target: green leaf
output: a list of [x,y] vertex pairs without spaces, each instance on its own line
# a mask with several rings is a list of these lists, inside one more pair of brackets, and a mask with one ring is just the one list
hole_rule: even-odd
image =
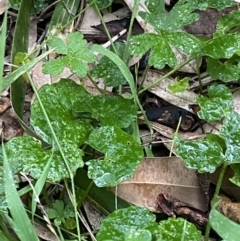
[[67,43],[69,44],[67,46],[59,37],[55,37],[51,42],[50,40],[50,45],[54,48],[57,53],[61,54],[65,54],[65,56],[58,59],[54,60],[48,62],[43,65],[43,73],[48,74],[55,76],[60,74],[67,65],[69,65],[72,72],[77,74],[80,78],[86,76],[88,69],[88,63],[94,62],[96,58],[94,54],[90,52],[87,46],[87,41],[83,39],[83,34],[79,32],[69,33]]
[[214,80],[220,80],[226,82],[235,81],[239,79],[240,77],[240,66],[231,64],[227,61],[223,63],[216,59],[210,58],[211,57],[207,58],[207,71]]
[[185,90],[189,87],[189,78],[184,78],[179,81],[174,82],[176,83],[170,84],[168,85],[168,89],[173,93],[181,92]]
[[[56,2],[56,5],[54,5],[54,11],[52,15],[51,16],[51,20],[48,27],[48,31],[50,34],[62,31],[62,29],[69,25],[74,19],[79,10],[79,5],[81,1],[82,0],[75,0],[71,1],[67,0],[61,0],[60,2]],[[47,35],[49,36],[48,32]]]
[[146,53],[151,48],[151,52],[149,58],[148,63],[150,66],[154,66],[155,68],[160,69],[164,68],[166,64],[172,67],[177,64],[176,63],[176,57],[168,43],[168,40],[160,35],[149,33],[144,33],[144,34],[133,36],[130,43],[132,53],[136,55],[142,55]]
[[106,86],[111,86],[116,87],[120,85],[125,84],[127,81],[122,74],[117,66],[108,58],[104,56],[105,57],[101,58],[99,63],[91,72],[92,76],[98,78],[105,78],[105,80],[104,82]]
[[53,50],[59,54],[64,54],[66,55],[68,51],[68,50],[67,46],[63,40],[64,39],[62,39],[59,37],[54,36],[54,37],[47,42],[49,46],[53,47],[51,48],[56,48]]
[[206,120],[210,122],[220,120],[224,117],[229,115],[231,113],[233,102],[231,91],[224,85],[217,85],[215,84],[208,87],[208,92],[209,98],[201,95],[200,94],[197,98],[197,103],[200,105],[201,109],[198,113],[198,116],[202,119]]
[[147,3],[147,7],[149,11],[150,12],[140,12],[139,15],[154,27],[156,31],[159,31],[160,29],[165,30],[174,31],[197,20],[199,16],[198,14],[192,12],[197,8],[194,4],[190,4],[189,2],[185,0],[181,0],[177,2],[170,12],[167,14],[165,14],[164,3],[163,1],[155,0],[148,0]]
[[76,228],[76,223],[75,219],[71,218],[67,218],[64,223],[64,227],[65,227],[69,230],[71,230]]
[[227,148],[226,145],[225,140],[218,135],[216,134],[207,134],[206,137],[207,140],[209,141],[218,143],[221,147],[223,151],[224,154]]
[[17,69],[6,76],[4,77],[3,82],[2,89],[0,89],[0,91],[1,91],[9,86],[15,81],[22,75],[26,72],[28,71],[37,63],[51,53],[52,53],[53,50],[50,50],[35,58],[29,62],[18,68]]
[[218,211],[216,209],[212,209],[209,216],[209,220],[212,227],[217,233],[221,238],[227,241],[235,241],[239,240],[240,232],[240,225],[232,221],[226,217]]
[[[50,219],[54,219],[55,226],[56,225],[58,226],[62,224],[63,222],[65,226],[65,219],[70,217],[74,217],[74,212],[72,208],[71,210],[67,204],[64,208],[64,202],[61,200],[56,200],[53,205],[53,208],[49,208],[47,211],[48,216]],[[76,228],[76,225],[75,220],[69,219],[68,220],[67,226],[68,225],[72,227],[75,225]]]
[[239,26],[240,18],[239,11],[237,10],[235,10],[230,13],[224,15],[219,18],[217,26],[217,31],[222,31],[226,33],[229,30],[237,26]]
[[219,10],[222,10],[226,8],[227,7],[229,7],[235,5],[234,1],[229,0],[225,1],[227,0],[217,0],[219,1],[211,0],[206,1],[204,0],[190,0],[189,2],[195,5],[197,5],[197,8],[201,10],[205,10],[207,8],[212,7],[210,8],[215,8]]
[[100,229],[97,235],[97,240],[100,241],[112,240],[116,241],[120,241],[124,240],[125,234],[127,232],[136,232],[146,230],[151,231],[157,228],[157,223],[155,223],[155,217],[150,211],[145,208],[131,206],[131,207],[123,209],[119,209],[115,211],[108,216],[103,220],[101,224]]
[[138,55],[142,55],[146,53],[150,48],[151,50],[149,58],[148,63],[156,68],[160,69],[164,68],[166,64],[172,67],[176,65],[176,58],[174,53],[172,50],[171,46],[173,46],[185,53],[189,55],[198,55],[201,49],[201,41],[195,37],[187,33],[179,32],[173,32],[165,31],[161,30],[158,34],[149,33],[145,33],[140,35],[134,36],[131,39],[131,50],[133,54]]
[[220,131],[219,135],[225,140],[227,149],[225,153],[227,160],[229,164],[236,163],[240,163],[240,147],[239,143],[240,139],[240,133],[239,129],[240,123],[240,115],[237,113],[232,111],[227,120],[223,125]]
[[83,100],[79,100],[79,102],[76,102],[73,108],[80,116],[82,112],[87,112],[91,113],[91,117],[95,119],[100,121],[101,125],[105,125],[118,126],[122,128],[127,128],[136,120],[138,107],[131,100],[125,99],[119,96],[96,96]]
[[[15,58],[18,52],[28,53],[28,42],[30,25],[31,9],[33,5],[33,2],[31,1],[26,0],[22,0],[21,3],[19,11],[17,17],[16,25],[15,25],[12,43],[11,56],[12,64],[14,64],[18,65],[18,63],[15,63]],[[20,76],[18,79],[11,84],[11,90],[10,94],[12,107],[15,113],[21,120],[23,119],[24,105],[26,86],[23,76]],[[12,67],[12,71],[14,71],[15,67]]]
[[190,241],[194,240],[195,241],[200,241],[201,239],[201,231],[197,230],[197,229],[193,224],[182,218],[168,218],[167,220],[163,221],[160,222],[158,227],[156,231],[155,232],[157,241],[175,241],[179,240]]
[[[43,171],[47,161],[51,158],[52,154],[52,150],[46,150],[42,149],[40,142],[28,136],[13,138],[6,144],[6,151],[8,155],[12,171],[15,174],[21,171],[26,172],[30,172],[30,174],[34,179],[38,179],[41,175]],[[83,154],[82,150],[80,150],[78,146],[72,142],[65,142],[61,141],[61,146],[72,173],[75,173],[78,168],[83,166],[82,158]],[[69,174],[66,168],[61,155],[59,151],[55,150],[53,155],[52,160],[47,179],[52,182],[59,182],[65,178],[69,178]]]
[[[0,62],[3,63],[4,63],[5,54],[6,40],[7,24],[7,11],[5,11],[3,20],[0,33]],[[4,64],[1,64],[0,67],[0,92],[1,92],[3,84],[3,78]]]
[[[128,81],[126,79],[121,72],[118,66],[111,60],[107,57],[105,56],[101,58],[99,62],[94,68],[91,72],[92,76],[96,77],[97,78],[105,78],[104,84],[105,82],[106,86],[111,86],[116,87],[120,85],[124,84]],[[119,57],[122,58],[124,50],[125,50],[125,44],[121,43],[115,43],[115,48],[117,51]]]
[[151,241],[152,239],[152,237],[151,233],[147,230],[128,230],[125,234],[124,240],[127,241]]
[[[44,85],[39,91],[40,98],[43,103],[47,114],[52,124],[54,130],[57,136],[60,141],[69,142],[75,143],[76,145],[80,146],[87,140],[88,136],[91,131],[92,127],[87,120],[77,120],[74,115],[73,107],[77,101],[80,106],[79,100],[89,99],[92,98],[92,95],[86,91],[84,87],[80,85],[77,85],[74,81],[67,79],[61,79],[58,83],[51,85]],[[43,139],[46,143],[52,144],[53,141],[52,134],[41,108],[40,104],[36,98],[31,107],[31,118],[30,120],[31,124],[35,130]]]
[[182,158],[187,168],[197,169],[200,173],[203,173],[208,172],[213,173],[223,162],[225,157],[223,153],[222,147],[216,141],[215,143],[212,139],[211,141],[207,139],[206,140],[190,141],[185,141],[179,138],[176,138],[177,150],[177,155]]
[[234,176],[231,178],[229,178],[230,181],[239,187],[240,187],[240,164],[238,163],[236,164],[234,164],[230,165],[234,172]]
[[[34,3],[32,7],[32,13],[39,13],[44,7],[46,0],[34,0]],[[9,0],[9,2],[12,8],[17,9],[15,10],[19,10],[20,5],[22,0]]]
[[68,64],[67,58],[63,57],[60,58],[46,62],[45,64],[44,62],[43,69],[43,73],[47,74],[51,74],[52,76],[56,76],[60,75],[62,71],[63,71],[66,66],[67,62]]
[[184,32],[177,32],[179,31],[174,32],[162,31],[162,37],[165,37],[169,43],[177,48],[183,52],[189,55],[200,53],[202,47],[202,43],[199,39],[192,35]]
[[124,180],[133,176],[134,172],[141,161],[143,157],[143,153],[141,145],[136,142],[131,136],[123,131],[119,127],[109,126],[104,126],[92,132],[89,137],[88,144],[97,150],[104,153],[105,155],[103,160],[99,160],[95,159],[91,160],[87,163],[89,167],[88,170],[88,174],[89,178],[94,180],[95,184],[100,187],[107,186],[115,186],[120,182]]
[[8,208],[11,214],[12,220],[11,227],[15,232],[18,236],[20,240],[29,241],[39,241],[36,232],[31,223],[25,210],[22,202],[20,198],[16,189],[15,182],[13,178],[13,174],[10,167],[9,162],[9,160],[4,147],[3,148],[3,158],[4,170],[3,174],[4,182],[4,187]]
[[[95,3],[97,6],[99,10],[100,10],[104,9],[108,7],[112,4],[113,0],[88,0],[90,3],[95,2]],[[93,6],[95,6],[94,4]]]
[[238,35],[223,34],[219,35],[215,35],[217,36],[213,38],[206,42],[206,44],[202,49],[202,54],[205,55],[209,56],[216,59],[223,58],[229,58],[233,56],[234,54],[240,50],[240,36]]

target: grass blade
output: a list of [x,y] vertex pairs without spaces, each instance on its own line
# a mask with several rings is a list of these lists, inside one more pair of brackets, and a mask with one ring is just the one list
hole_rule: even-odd
[[[22,0],[18,14],[17,20],[14,33],[12,47],[12,55],[11,57],[13,65],[15,62],[15,57],[18,52],[27,53],[28,51],[28,44],[29,30],[30,20],[32,5],[32,1],[26,0]],[[12,106],[16,114],[22,119],[24,102],[25,96],[25,84],[24,79],[21,75],[11,86],[11,96]]]
[[21,241],[39,241],[39,240],[36,233],[34,228],[31,223],[25,210],[22,202],[18,194],[10,167],[6,154],[5,150],[3,145],[3,160],[4,172],[3,176],[4,180],[4,187],[6,198],[7,204],[13,220],[13,225],[12,227]]
[[3,81],[3,85],[1,89],[0,90],[1,91],[9,86],[15,81],[17,80],[17,78],[32,68],[35,64],[48,55],[54,50],[52,49],[44,53],[36,58],[35,58],[29,62],[20,67],[10,74],[5,77],[4,77]]
[[[4,63],[5,52],[6,40],[7,23],[7,11],[5,11],[4,17],[0,33],[0,63]],[[2,89],[3,83],[3,76],[4,64],[0,64],[0,89]]]

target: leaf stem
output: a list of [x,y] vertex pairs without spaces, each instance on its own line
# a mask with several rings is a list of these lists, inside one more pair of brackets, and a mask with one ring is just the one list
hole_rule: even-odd
[[157,80],[147,86],[138,92],[138,94],[140,94],[146,91],[152,87],[158,84],[159,82],[168,77],[181,68],[192,60],[194,59],[192,58],[190,58],[188,59],[172,70]]
[[132,29],[134,20],[136,15],[137,15],[137,11],[140,3],[140,0],[135,0],[134,3],[134,5],[131,18],[129,27],[128,31],[126,44],[124,53],[123,54],[123,60],[127,65],[127,63],[129,56],[130,39],[132,34]]
[[[218,197],[221,186],[225,172],[227,167],[228,167],[228,163],[225,161],[222,166],[219,176],[215,191],[214,196],[211,202],[211,209],[218,200]],[[208,223],[206,228],[204,241],[208,241],[209,240],[209,236],[211,228],[210,222],[208,219]]]
[[115,54],[119,54],[118,53],[115,46],[111,36],[109,32],[106,24],[97,5],[96,1],[94,1],[94,5],[96,10],[98,14],[102,24],[104,28],[105,32],[106,33],[108,38],[111,43],[113,50],[115,53]]

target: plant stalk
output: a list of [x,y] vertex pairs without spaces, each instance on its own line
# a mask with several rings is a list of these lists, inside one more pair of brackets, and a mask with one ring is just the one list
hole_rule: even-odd
[[[228,163],[225,161],[222,166],[219,176],[217,184],[215,191],[214,196],[211,202],[211,209],[218,200],[218,197],[221,186],[225,172],[226,172],[226,168],[228,167]],[[209,236],[211,228],[210,222],[208,219],[208,221],[205,233],[204,241],[208,241],[209,240]]]
[[[29,73],[30,72],[26,72],[30,83],[33,90],[35,94],[40,106],[43,113],[45,117],[50,130],[52,134],[53,138],[55,142],[64,161],[64,163],[67,169],[71,181],[72,197],[72,201],[75,213],[75,217],[76,225],[78,236],[78,241],[81,241],[81,237],[79,221],[77,213],[77,211],[76,196],[74,182],[73,174],[71,172],[70,165],[69,167],[68,161],[65,156],[59,141],[53,128],[50,120],[42,102],[39,95],[37,90],[31,77]],[[65,184],[67,183],[65,179]]]
[[138,92],[138,94],[140,94],[146,91],[152,87],[156,85],[161,81],[166,78],[170,76],[175,72],[181,68],[192,60],[194,59],[190,58],[188,59],[172,70],[157,80],[147,86]]

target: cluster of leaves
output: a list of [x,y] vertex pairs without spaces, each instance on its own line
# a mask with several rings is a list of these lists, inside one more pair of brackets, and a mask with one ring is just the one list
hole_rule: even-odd
[[[50,167],[48,172],[47,179],[52,182],[58,182],[68,177],[84,165],[86,148],[89,147],[97,151],[97,155],[88,158],[88,177],[94,181],[97,186],[102,187],[115,186],[120,182],[132,176],[143,156],[143,150],[137,139],[133,137],[138,107],[137,97],[133,95],[131,99],[125,99],[119,96],[94,96],[88,93],[82,85],[78,85],[69,79],[61,79],[59,83],[44,86],[38,91],[39,98],[36,98],[31,108],[31,124],[42,143],[32,137],[28,136],[14,138],[5,145],[6,153],[13,173],[17,175],[20,171],[29,172],[34,179],[39,179],[45,167],[46,162],[50,161]],[[201,40],[189,34],[179,31],[182,27],[197,20],[199,15],[195,13],[196,9],[203,10],[209,7],[223,9],[232,5],[233,1],[225,1],[179,0],[169,14],[165,15],[164,1],[154,0],[147,0],[147,5],[149,12],[140,13],[141,17],[153,26],[155,33],[145,33],[131,38],[130,51],[132,55],[144,55],[150,48],[149,65],[161,70],[166,65],[173,67],[178,63],[171,46],[173,46],[189,56],[189,61],[202,56],[207,56],[208,72],[212,77],[226,82],[236,80],[240,77],[239,63],[240,43],[239,35],[232,34],[232,30],[239,25],[239,15],[237,10],[220,18],[216,31],[211,40]],[[201,108],[199,117],[210,122],[226,118],[219,135],[207,135],[206,139],[193,142],[188,142],[176,137],[178,155],[185,161],[187,167],[196,169],[200,172],[214,172],[217,167],[230,165],[235,172],[232,182],[239,186],[240,180],[239,156],[240,152],[239,142],[240,136],[238,130],[240,115],[232,111],[232,99],[230,91],[223,85],[213,85],[208,88],[209,97],[199,96],[197,100]],[[153,214],[143,208],[130,207],[112,213],[103,221],[100,230],[97,235],[98,240],[128,240],[161,240],[200,240],[201,233],[192,224],[181,218],[168,220],[157,223]],[[80,77],[86,76],[88,72],[88,63],[93,63],[96,59],[94,48],[89,48],[81,33],[71,33],[66,41],[58,37],[53,37],[48,43],[59,55],[56,60],[50,61],[44,65],[43,72],[56,76],[60,74],[66,66]],[[120,69],[124,66],[116,66],[117,56],[111,59],[104,56],[90,73],[96,77],[104,77],[106,85],[115,87],[127,82],[126,73]],[[52,209],[48,211],[49,217],[54,219],[55,224],[59,225],[74,216],[72,211],[60,201],[56,201]],[[210,215],[211,224],[218,230],[216,218],[224,219],[214,208]],[[102,8],[108,7],[113,1],[94,1],[95,6]],[[126,51],[124,45],[115,45],[120,57],[122,51]],[[221,235],[227,240],[228,230]],[[25,69],[34,64],[32,60]],[[21,69],[18,76],[25,71]],[[130,84],[132,91],[134,87]]]

